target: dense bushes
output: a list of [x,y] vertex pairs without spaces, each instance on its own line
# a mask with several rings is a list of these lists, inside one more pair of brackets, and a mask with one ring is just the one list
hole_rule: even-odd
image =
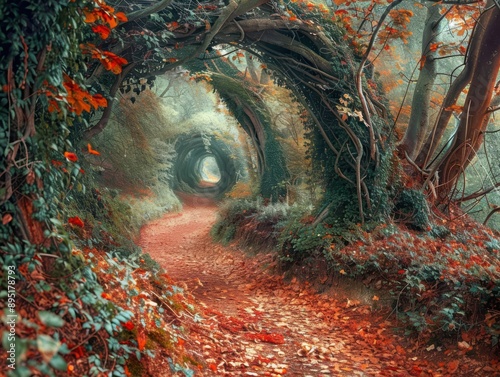
[[[401,199],[397,206],[405,216],[404,225],[391,222],[383,224],[369,224],[364,227],[354,224],[345,227],[333,226],[310,215],[311,209],[303,205],[289,206],[283,203],[265,205],[260,201],[239,200],[227,201],[221,209],[219,219],[212,231],[214,238],[226,243],[232,241],[257,250],[271,250],[275,252],[281,269],[287,270],[299,265],[306,269],[320,263],[325,265],[330,274],[343,276],[361,281],[377,282],[376,287],[393,293],[393,303],[386,302],[406,325],[405,330],[408,334],[419,334],[423,340],[438,335],[451,336],[463,331],[474,331],[482,341],[493,345],[497,344],[500,334],[500,318],[496,315],[500,296],[500,248],[499,235],[486,228],[481,227],[465,216],[458,222],[450,224],[435,217],[433,226],[429,226],[429,215],[419,201],[422,197],[419,192],[410,195]],[[408,222],[408,217],[413,218],[415,222]],[[418,216],[412,216],[416,210]]]

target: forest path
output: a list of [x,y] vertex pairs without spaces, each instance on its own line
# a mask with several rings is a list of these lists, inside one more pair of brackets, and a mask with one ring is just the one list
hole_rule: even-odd
[[478,365],[465,360],[464,356],[449,354],[438,363],[424,359],[431,354],[423,350],[411,350],[409,344],[392,333],[391,328],[395,325],[387,322],[387,311],[374,311],[369,307],[347,301],[338,301],[324,294],[317,294],[299,282],[285,283],[281,277],[269,273],[272,257],[265,254],[249,257],[235,247],[224,247],[211,241],[209,231],[216,218],[217,207],[209,201],[199,199],[186,204],[182,213],[167,215],[146,225],[141,231],[140,246],[160,264],[179,286],[184,286],[193,294],[212,330],[197,338],[208,366],[200,374],[204,376],[430,376],[477,376]]

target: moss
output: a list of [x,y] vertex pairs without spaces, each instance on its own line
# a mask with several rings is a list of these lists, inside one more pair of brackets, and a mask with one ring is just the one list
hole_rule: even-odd
[[131,376],[138,377],[142,377],[146,371],[146,370],[142,363],[136,357],[132,355],[128,360],[126,364]]
[[250,137],[253,135],[261,135],[259,136],[254,136],[264,157],[260,164],[260,187],[259,192],[261,196],[274,202],[284,198],[287,192],[286,185],[290,177],[290,175],[284,155],[282,146],[277,139],[274,131],[271,126],[271,119],[269,111],[264,103],[256,94],[245,88],[244,82],[236,80],[227,76],[219,74],[211,74],[212,84],[226,104],[228,108],[239,122]]
[[429,220],[429,209],[425,195],[421,191],[415,190],[403,190],[400,194],[395,205],[396,220],[404,223],[409,226],[418,230],[424,230],[428,228],[430,223]]
[[[170,350],[174,349],[174,346],[172,342],[169,334],[163,329],[156,329],[158,330],[149,331],[147,337],[148,335],[148,340],[150,344],[155,343],[166,349]],[[146,346],[149,345],[147,341]]]
[[196,367],[201,366],[199,365],[203,365],[202,364],[193,358],[187,355],[183,355],[182,359],[183,363],[188,364],[190,364]]

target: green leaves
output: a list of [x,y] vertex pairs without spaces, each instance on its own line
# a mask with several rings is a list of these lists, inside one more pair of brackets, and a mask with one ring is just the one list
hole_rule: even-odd
[[63,326],[65,322],[62,318],[55,314],[51,312],[45,311],[39,311],[38,315],[42,323],[47,326],[52,327],[59,328]]

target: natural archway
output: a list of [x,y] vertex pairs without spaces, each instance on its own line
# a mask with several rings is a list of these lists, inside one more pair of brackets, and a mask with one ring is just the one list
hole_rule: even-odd
[[[208,197],[219,198],[233,187],[241,173],[241,163],[233,158],[235,154],[228,145],[212,136],[197,134],[189,134],[180,136],[176,143],[177,158],[173,170],[173,186],[174,190],[198,195]],[[212,167],[208,169],[207,164]]]

